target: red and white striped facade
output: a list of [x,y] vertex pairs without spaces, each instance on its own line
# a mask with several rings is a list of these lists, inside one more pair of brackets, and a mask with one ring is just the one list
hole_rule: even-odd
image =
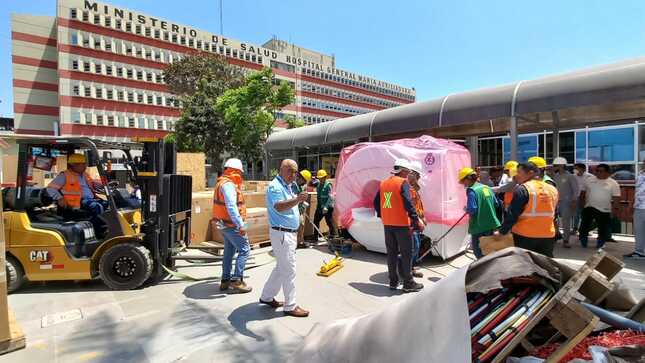
[[319,63],[290,54],[228,38],[107,4],[84,0],[57,0],[57,17],[12,15],[12,49],[15,129],[20,134],[93,136],[110,139],[124,139],[137,136],[162,136],[171,131],[180,115],[180,101],[167,90],[162,78],[163,69],[170,63],[194,52],[210,52],[225,56],[229,62],[251,71],[271,66],[277,78],[289,81],[296,89],[296,102],[284,108],[281,113],[294,115],[310,124],[356,115],[414,102],[415,90],[337,69],[329,62],[321,58]]

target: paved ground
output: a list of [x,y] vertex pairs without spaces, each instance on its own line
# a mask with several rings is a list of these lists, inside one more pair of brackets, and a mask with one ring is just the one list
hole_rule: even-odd
[[[10,296],[10,304],[27,336],[27,349],[0,357],[0,362],[208,362],[284,362],[315,324],[376,311],[407,296],[388,290],[384,255],[356,249],[345,267],[329,279],[314,275],[323,260],[331,258],[324,249],[298,250],[298,302],[313,313],[308,319],[284,317],[281,312],[258,306],[257,301],[262,287],[274,263],[249,270],[246,281],[256,289],[248,295],[224,295],[218,292],[218,281],[169,281],[135,291],[109,291],[99,282],[33,284],[20,292]],[[472,255],[466,254],[446,262],[433,259],[426,261],[424,282],[426,286],[472,261]],[[645,261],[629,262],[619,276],[630,286],[637,297],[645,297]],[[556,255],[580,265],[594,250],[575,247],[568,250],[557,248]],[[220,275],[220,266],[209,265],[181,268],[183,272],[200,277]],[[620,256],[633,248],[633,242],[608,243],[606,251]]]

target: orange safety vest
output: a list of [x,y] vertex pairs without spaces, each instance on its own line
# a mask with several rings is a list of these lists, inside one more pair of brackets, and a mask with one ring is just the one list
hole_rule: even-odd
[[387,226],[410,227],[411,223],[407,212],[405,209],[403,202],[403,198],[401,194],[402,185],[407,182],[407,180],[398,176],[391,176],[391,177],[381,182],[380,187],[381,218],[384,225]]
[[529,199],[522,213],[513,227],[512,232],[519,235],[530,238],[551,238],[555,236],[555,229],[553,221],[558,200],[558,193],[556,188],[551,185],[540,180],[530,180],[523,184],[527,190],[529,195]]
[[[65,170],[63,173],[65,177],[65,184],[61,186],[52,182],[48,186],[48,187],[62,190],[63,197],[68,207],[78,209],[81,207],[82,193],[82,189],[78,179],[78,174],[69,170]],[[92,192],[94,198],[96,198],[96,192],[94,186],[94,182],[88,174],[84,172],[83,176],[85,179],[88,186]]]
[[421,198],[417,190],[412,186],[410,186],[410,195],[416,211],[417,211],[418,216],[422,219],[424,219],[424,208],[422,203]]
[[217,181],[214,191],[213,208],[213,218],[217,221],[222,222],[227,227],[236,227],[231,218],[226,208],[224,196],[222,188],[223,185],[230,182],[234,184],[237,195],[237,205],[243,221],[246,220],[247,212],[243,195],[239,188],[235,185],[231,179],[226,176],[221,176]]
[[503,198],[504,206],[506,207],[510,206],[511,203],[513,198],[513,192],[511,191],[507,191],[509,192],[505,192]]

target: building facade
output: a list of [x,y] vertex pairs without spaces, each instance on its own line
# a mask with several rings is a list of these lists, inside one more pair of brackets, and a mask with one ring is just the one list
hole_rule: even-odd
[[57,16],[12,15],[12,51],[15,131],[20,134],[93,136],[111,139],[125,139],[137,136],[163,136],[172,130],[180,115],[181,101],[167,89],[161,74],[167,65],[195,52],[205,52],[225,56],[229,63],[249,71],[271,67],[277,79],[288,81],[295,89],[296,101],[275,115],[278,120],[294,117],[304,120],[306,124],[314,124],[415,102],[415,90],[336,68],[334,57],[296,46],[277,39],[272,39],[260,46],[222,36],[108,4],[85,0],[57,0]]

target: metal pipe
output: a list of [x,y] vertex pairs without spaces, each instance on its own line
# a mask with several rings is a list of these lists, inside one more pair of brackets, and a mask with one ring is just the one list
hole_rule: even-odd
[[645,324],[640,323],[636,321],[629,319],[617,314],[588,303],[581,302],[582,305],[595,315],[599,317],[601,321],[613,327],[621,329],[629,329],[638,332],[645,333]]
[[553,132],[553,140],[554,154],[554,158],[556,158],[560,156],[559,152],[560,152],[559,134],[560,124],[559,112],[556,110],[557,111],[552,111],[552,118],[554,127]]
[[516,85],[513,94],[511,105],[510,135],[511,152],[510,159],[513,160],[518,160],[518,122],[516,112],[516,106],[517,96],[519,92],[519,88],[524,81],[519,81]]

